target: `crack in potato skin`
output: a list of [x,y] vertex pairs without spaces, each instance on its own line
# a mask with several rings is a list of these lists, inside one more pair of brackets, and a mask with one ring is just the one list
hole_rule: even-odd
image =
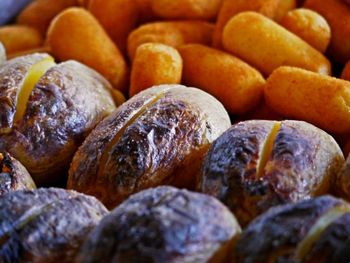
[[[347,204],[340,199],[329,196],[324,196],[317,198],[303,201],[297,204],[289,204],[272,208],[265,213],[254,220],[243,232],[235,249],[236,263],[251,263],[272,262],[293,263],[294,253],[297,246],[303,239],[317,220],[320,217],[335,207]],[[275,252],[281,252],[277,256]]]
[[[146,190],[134,195],[125,201],[102,220],[99,226],[88,237],[78,256],[78,262],[155,262],[209,262],[222,245],[231,240],[240,232],[240,228],[236,220],[226,207],[214,198],[201,194],[166,186]],[[223,253],[230,253],[230,248]]]
[[[225,126],[230,125],[226,118],[227,113],[218,114],[218,120],[224,120],[220,127],[215,127],[213,118],[207,109],[201,110],[210,100],[212,107],[223,107],[211,97],[201,104],[190,103],[187,96],[198,97],[204,96],[202,91],[175,85],[166,85],[153,88],[154,92],[159,88],[168,87],[164,94],[157,102],[151,105],[127,127],[114,146],[110,148],[109,157],[104,165],[104,173],[96,173],[99,168],[102,154],[108,149],[107,145],[132,117],[128,116],[142,107],[144,98],[149,91],[141,93],[119,108],[117,112],[100,124],[87,139],[77,153],[71,165],[68,187],[96,196],[109,207],[114,207],[131,194],[146,188],[163,184],[175,185],[179,187],[194,188],[203,157],[208,148],[211,141],[223,132]],[[139,107],[134,107],[140,99]]]
[[315,127],[304,122],[292,121],[282,121],[274,142],[271,154],[265,166],[261,177],[256,177],[258,159],[260,158],[261,149],[274,122],[262,121],[247,121],[235,125],[216,141],[214,143],[209,151],[203,166],[199,188],[203,192],[215,196],[225,203],[236,215],[241,224],[245,225],[258,215],[275,205],[298,201],[327,193],[330,189],[335,180],[335,176],[344,162],[344,158],[340,149],[332,137]]
[[0,136],[0,149],[5,149],[22,162],[32,175],[38,184],[59,181],[60,171],[66,169],[75,151],[89,132],[95,127],[97,123],[114,110],[115,106],[108,90],[111,86],[100,75],[83,65],[73,61],[69,61],[60,64],[47,71],[41,78],[32,91],[27,103],[27,108],[22,119],[16,123],[10,132]]

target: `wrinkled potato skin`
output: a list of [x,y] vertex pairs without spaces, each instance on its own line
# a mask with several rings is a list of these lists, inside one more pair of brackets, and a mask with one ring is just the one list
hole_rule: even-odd
[[271,207],[276,205],[298,201],[327,193],[330,189],[336,176],[344,161],[341,150],[332,137],[321,130],[304,122],[292,121],[283,121],[273,144],[273,149],[260,178],[257,178],[257,166],[263,144],[274,122],[264,121],[247,121],[235,125],[220,137],[212,146],[208,153],[204,162],[199,188],[202,192],[215,196],[225,203],[235,214],[241,224],[245,225],[257,216]]
[[15,114],[17,97],[19,90],[23,84],[25,79],[26,74],[34,64],[49,56],[45,54],[34,54],[34,55],[22,57],[19,57],[2,64],[0,68],[0,122],[0,133],[9,132],[9,131],[13,125],[13,119]]
[[20,162],[12,157],[8,153],[4,152],[5,153],[0,153],[0,196],[12,191],[23,190],[32,190],[36,188],[35,183],[26,169]]
[[54,263],[57,262],[73,262],[76,253],[81,244],[92,228],[96,226],[102,217],[108,213],[105,207],[95,198],[86,196],[73,191],[52,188],[46,189],[42,188],[34,191],[16,191],[0,197],[1,204],[0,211],[0,236],[2,241],[0,247],[0,261],[5,263],[24,262]]
[[314,245],[313,247],[305,257],[304,263],[345,263],[349,262],[350,258],[350,214],[348,213],[339,218],[326,228]]
[[[161,85],[141,92],[117,109],[115,113],[100,123],[87,138],[74,157],[69,173],[68,188],[93,195],[100,199],[107,207],[114,207],[131,194],[146,188],[163,184],[169,184],[181,187],[193,188],[203,157],[211,142],[231,125],[227,114],[222,105],[211,96],[197,89],[176,85]],[[146,110],[135,120],[131,124],[127,122],[145,105],[147,106]],[[101,155],[107,150],[108,159],[105,165],[100,165]],[[108,153],[108,144],[117,134],[120,136],[117,142],[113,142]],[[164,95],[151,105],[146,104],[160,94]]]
[[[107,263],[112,262],[167,262],[171,263],[180,262],[196,262],[200,263],[209,262],[219,252],[223,253],[220,261],[212,262],[221,262],[231,254],[232,241],[241,231],[237,222],[228,209],[215,199],[208,196],[184,190],[180,190],[170,187],[159,187],[153,189],[149,189],[134,195],[124,202],[101,221],[100,225],[90,234],[80,252],[76,262],[103,262]],[[220,251],[227,243],[231,243],[225,251]]]
[[[116,108],[109,92],[110,86],[107,81],[94,71],[77,62],[69,61],[55,66],[45,73],[36,85],[29,98],[26,111],[22,119],[16,123],[12,123],[19,85],[10,86],[4,81],[8,78],[2,77],[4,84],[1,89],[4,102],[0,104],[4,109],[1,113],[5,115],[8,121],[2,126],[7,128],[7,132],[0,135],[0,149],[5,149],[25,166],[38,184],[52,182],[62,179],[61,171],[66,169],[77,148],[96,124]],[[2,66],[13,72],[14,79],[23,77],[28,62],[25,57],[16,60],[25,60],[25,63],[20,63],[18,67],[12,66],[13,61],[8,62],[8,67]],[[16,68],[21,69],[21,72],[15,71]],[[34,55],[35,58],[42,55]]]
[[318,198],[304,201],[297,204],[291,204],[275,207],[259,217],[250,224],[243,232],[237,243],[235,250],[235,263],[241,263],[282,262],[289,263],[293,262],[294,251],[299,243],[306,235],[318,218],[334,207],[344,204],[345,202],[330,196],[323,196]]

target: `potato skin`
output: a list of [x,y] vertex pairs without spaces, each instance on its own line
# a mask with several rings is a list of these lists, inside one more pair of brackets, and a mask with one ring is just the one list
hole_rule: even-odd
[[295,202],[327,193],[330,189],[344,161],[342,153],[339,147],[332,137],[318,128],[304,122],[294,121],[282,121],[281,126],[273,143],[272,151],[260,177],[257,176],[258,164],[261,158],[260,153],[274,122],[268,121],[246,121],[234,125],[213,143],[206,156],[199,184],[199,190],[207,194],[213,195],[226,204],[236,215],[241,225],[245,225],[257,216],[271,207],[280,204]]
[[209,94],[194,88],[189,88],[178,85],[161,85],[146,90],[138,94],[117,109],[117,111],[100,123],[87,138],[75,155],[69,171],[68,188],[93,195],[98,198],[109,207],[114,207],[131,194],[146,188],[163,184],[169,184],[189,188],[194,187],[195,182],[202,159],[211,142],[230,126],[230,121],[227,113],[221,104]]
[[[132,196],[124,202],[103,219],[97,228],[88,237],[80,252],[76,262],[145,262],[199,262],[209,262],[226,243],[230,243],[241,231],[237,221],[227,208],[214,198],[201,194],[165,186],[146,190]],[[231,252],[231,245],[224,253],[223,258]]]
[[326,213],[331,209],[338,206],[346,204],[343,200],[328,196],[323,196],[310,200],[306,200],[296,204],[290,204],[274,207],[253,221],[243,232],[237,243],[235,250],[235,263],[250,263],[273,262],[293,263],[296,261],[293,260],[294,252],[298,244],[306,235],[318,218]]
[[25,166],[33,177],[37,184],[47,183],[62,180],[62,171],[67,168],[76,149],[87,135],[96,125],[101,120],[116,108],[109,92],[110,85],[104,78],[94,71],[77,62],[71,61],[65,62],[55,66],[46,72],[36,85],[31,94],[27,103],[26,111],[22,119],[16,123],[12,123],[19,89],[19,84],[26,72],[25,71],[32,60],[36,60],[37,56],[42,57],[42,55],[35,55],[31,56],[19,58],[9,62],[2,67],[4,74],[9,70],[11,78],[5,77],[10,75],[0,75],[3,84],[0,90],[4,94],[1,106],[4,110],[0,112],[8,119],[2,127],[7,132],[0,135],[0,149],[5,149]]
[[45,262],[49,263],[58,262],[73,262],[76,253],[80,245],[89,232],[100,220],[107,212],[106,208],[95,198],[86,196],[73,191],[52,188],[46,189],[45,188],[32,191],[16,191],[0,197],[0,236],[2,241],[0,247],[0,261],[5,263],[26,262]]
[[35,183],[26,169],[21,163],[6,152],[2,152],[4,153],[0,153],[0,196],[12,191],[21,190],[32,190],[36,188]]

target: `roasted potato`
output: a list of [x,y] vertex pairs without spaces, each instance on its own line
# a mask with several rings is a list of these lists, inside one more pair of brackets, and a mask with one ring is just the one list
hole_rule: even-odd
[[109,117],[103,120],[89,135],[75,155],[69,171],[68,188],[96,196],[100,200],[111,209],[130,195],[146,188],[165,184],[169,184],[181,187],[194,188],[197,175],[204,155],[210,144],[214,140],[230,127],[230,121],[227,113],[220,102],[208,94],[198,89],[177,85],[162,85],[151,88],[139,93],[121,106]]
[[288,120],[279,122],[258,120],[252,120],[239,123],[234,125],[214,142],[206,155],[203,166],[198,189],[202,192],[216,197],[225,203],[237,217],[240,223],[244,226],[257,216],[271,207],[280,204],[295,202],[328,193],[336,179],[337,174],[344,163],[344,158],[340,148],[333,138],[325,132],[312,125],[305,122]]
[[110,94],[111,86],[101,75],[89,68],[75,61],[69,61],[56,65],[51,57],[46,54],[35,54],[11,59],[0,66],[0,150],[6,150],[23,164],[34,178],[35,182],[39,184],[62,180],[63,172],[69,164],[74,153],[78,146],[97,123],[112,112],[116,107]]
[[201,194],[164,186],[143,191],[130,197],[103,219],[99,225],[91,233],[83,245],[76,262],[102,262],[106,263],[119,262],[165,262],[169,263],[182,262],[194,262],[199,263],[214,262],[218,263],[227,261],[231,254],[233,245],[241,230],[235,218],[224,205],[214,198]]
[[69,191],[61,189],[50,188],[45,189],[18,191],[9,193],[0,197],[0,262],[6,263],[25,262],[43,262],[47,263],[62,262],[68,263],[74,261],[74,257],[83,241],[93,227],[97,225],[102,217],[108,213],[107,209],[96,199],[73,191]]
[[6,152],[0,152],[0,196],[12,191],[21,190],[31,190],[36,188],[35,183],[26,169],[18,160],[14,159],[11,155]]
[[327,75],[331,75],[331,65],[328,59],[321,53],[297,36],[270,19],[256,12],[244,12],[232,17],[226,25],[223,32],[222,41],[224,49],[237,56],[258,69],[267,77],[277,68],[281,66],[293,66],[316,72],[322,74]]
[[280,262],[297,263],[345,263],[350,261],[350,231],[349,227],[350,219],[350,205],[342,200],[329,196],[323,196],[310,200],[306,200],[296,204],[289,204],[273,208],[252,222],[243,232],[237,243],[235,250],[236,257],[234,262],[239,263],[276,263]]

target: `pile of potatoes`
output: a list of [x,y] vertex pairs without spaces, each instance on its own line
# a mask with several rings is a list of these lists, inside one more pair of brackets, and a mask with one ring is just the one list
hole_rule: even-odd
[[350,210],[350,157],[346,158],[350,151],[350,22],[350,1],[337,0],[35,0],[22,9],[24,3],[13,1],[9,15],[22,8],[9,24],[0,26],[0,262],[242,262],[273,263],[350,262],[350,232],[347,222]]

